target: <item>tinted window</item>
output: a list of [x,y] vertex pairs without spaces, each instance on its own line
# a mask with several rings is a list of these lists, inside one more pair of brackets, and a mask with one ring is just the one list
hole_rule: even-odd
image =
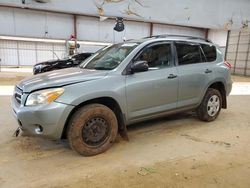
[[144,49],[143,50],[136,59],[136,61],[140,60],[148,62],[149,68],[159,68],[166,67],[171,65],[171,44],[166,44],[158,44],[151,46],[147,47]]
[[74,58],[77,60],[80,60],[85,59],[85,54],[80,54],[73,57]]
[[203,50],[206,57],[206,62],[211,62],[216,60],[216,50],[215,46],[211,45],[201,44],[202,50]]
[[90,53],[80,53],[82,54],[77,54],[72,56],[72,59],[79,61],[84,60],[92,54]]
[[194,44],[178,43],[176,45],[178,60],[179,65],[184,65],[198,63],[202,62],[200,49],[199,45]]

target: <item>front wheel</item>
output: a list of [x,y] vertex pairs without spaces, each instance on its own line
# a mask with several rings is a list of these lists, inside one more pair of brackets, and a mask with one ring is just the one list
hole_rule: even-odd
[[83,107],[77,110],[70,120],[69,125],[67,137],[69,141],[71,148],[80,154],[86,156],[90,156],[102,153],[111,147],[112,144],[115,140],[117,135],[118,129],[118,124],[117,119],[113,111],[109,108],[101,104],[91,104]]
[[198,108],[197,111],[198,118],[204,121],[208,121],[209,122],[215,120],[219,114],[221,109],[222,103],[222,98],[220,93],[218,90],[211,88],[209,88],[206,93],[204,97],[202,102]]

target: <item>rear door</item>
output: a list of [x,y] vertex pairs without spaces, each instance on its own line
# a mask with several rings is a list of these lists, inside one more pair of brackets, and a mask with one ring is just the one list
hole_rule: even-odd
[[212,70],[208,63],[205,62],[206,60],[204,53],[199,43],[179,42],[175,42],[176,52],[176,59],[178,63],[177,69],[179,77],[179,83],[178,100],[177,107],[185,107],[197,105],[200,101],[202,99],[205,87],[211,78]]

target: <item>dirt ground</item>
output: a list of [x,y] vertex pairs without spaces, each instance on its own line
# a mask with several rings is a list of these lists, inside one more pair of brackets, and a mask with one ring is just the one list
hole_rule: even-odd
[[[231,187],[250,188],[250,182],[250,95],[234,95],[228,97],[228,110],[222,110],[220,115],[216,121],[209,123],[201,122],[191,113],[184,113],[133,125],[128,128],[128,134],[131,141],[127,142],[118,137],[116,142],[111,149],[104,153],[93,157],[84,157],[80,156],[71,150],[66,140],[58,141],[32,137],[11,137],[17,126],[15,119],[13,118],[10,106],[10,96],[0,96],[0,187],[7,187],[11,188],[18,187],[92,187],[137,187],[156,188],[161,187],[172,188],[193,187],[197,188],[204,187]],[[250,78],[234,77],[234,81],[246,82],[250,82]]]

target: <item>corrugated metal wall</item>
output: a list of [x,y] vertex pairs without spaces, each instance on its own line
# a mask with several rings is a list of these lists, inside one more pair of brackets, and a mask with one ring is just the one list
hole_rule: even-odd
[[68,39],[70,35],[74,33],[73,28],[73,15],[69,15],[43,12],[39,11],[35,11],[24,9],[6,8],[0,7],[0,23],[1,27],[0,31],[0,35],[14,36],[31,37],[45,38],[62,39]]
[[[1,62],[0,62],[2,66],[31,66],[39,62],[45,61],[53,59],[62,58],[66,56],[67,56],[67,52],[66,45],[65,43],[61,43],[41,42],[30,42],[22,41],[4,40],[0,40],[0,56]],[[104,46],[102,45],[96,45],[80,44],[80,47],[77,52],[79,53],[82,52],[94,52],[98,50]]]
[[[242,21],[250,20],[250,5],[249,0],[199,0],[185,0],[181,1],[171,0],[105,0],[106,4],[102,6],[105,15],[115,15],[121,17],[133,18],[148,22],[170,23],[180,25],[189,25],[207,28],[222,29],[231,17],[234,22],[232,26],[234,29],[242,27],[241,26]],[[51,10],[62,12],[80,13],[90,15],[97,15],[97,9],[94,2],[101,4],[104,0],[45,0],[49,3],[37,3],[33,0],[25,0],[26,4],[22,5],[22,0],[0,0],[1,4],[7,4],[5,5]],[[132,10],[138,13],[143,17],[140,18],[133,15],[128,15],[124,12],[128,9],[128,4]],[[143,6],[138,5],[141,3]]]
[[149,28],[150,30],[149,24],[129,21],[124,22],[125,26],[125,30],[122,32],[115,32],[113,29],[115,25],[115,20],[111,20],[99,21],[99,19],[80,16],[77,16],[77,38],[80,40],[96,41],[107,42],[115,43],[123,41],[123,36],[127,39],[136,39],[151,35],[150,34]]
[[250,32],[244,31],[231,31],[229,34],[228,42],[228,46],[227,51],[226,58],[232,65],[233,66],[232,73],[235,74],[247,76],[250,76]]
[[[23,9],[7,8],[0,7],[0,25],[5,27],[1,27],[0,31],[0,35],[12,36],[31,37],[37,38],[58,39],[69,39],[71,34],[74,34],[74,20],[73,15],[69,15],[56,13],[50,13],[46,12]],[[106,42],[118,42],[122,41],[124,36],[127,39],[136,39],[148,36],[150,35],[150,24],[148,23],[129,21],[125,21],[125,30],[119,33],[114,31],[113,28],[115,24],[115,20],[109,19],[102,21],[96,18],[80,16],[76,16],[77,40],[82,40]],[[153,28],[153,34],[178,34],[191,35],[196,36],[205,37],[205,30],[198,29],[186,27],[173,26],[160,24],[154,24]]]
[[55,54],[53,53],[56,53],[59,58],[60,58],[66,55],[66,49],[65,44],[52,43],[34,42],[15,41],[7,40],[0,40],[0,51],[1,65],[12,66],[34,65],[35,63],[57,58]]
[[216,30],[210,29],[208,33],[208,39],[212,40],[211,41],[219,46],[223,53],[224,56],[225,54],[227,40],[227,36],[228,32],[227,30]]
[[[48,39],[59,39],[68,40],[71,34],[74,34],[74,16],[70,15],[55,13],[51,13],[40,11],[36,11],[24,9],[6,8],[0,7],[0,25],[5,27],[0,28],[0,35],[7,36],[26,37]],[[125,21],[125,30],[119,33],[114,31],[115,20],[108,19],[103,21],[92,17],[76,16],[77,39],[81,41],[92,41],[114,43],[120,42],[124,39],[136,39],[146,37],[150,35],[150,24],[141,22],[129,21]],[[2,60],[2,65],[11,66],[34,65],[35,63],[55,58],[54,51],[60,58],[66,55],[66,45],[61,43],[33,42],[0,40],[0,57]],[[205,30],[186,27],[164,25],[162,24],[153,24],[153,28],[152,35],[165,34],[179,34],[205,37]],[[85,45],[81,44],[81,48],[77,52],[94,52],[103,46]]]
[[176,26],[165,25],[159,24],[154,24],[153,33],[153,35],[169,34],[182,35],[193,36],[205,38],[205,30],[203,30],[192,28]]

